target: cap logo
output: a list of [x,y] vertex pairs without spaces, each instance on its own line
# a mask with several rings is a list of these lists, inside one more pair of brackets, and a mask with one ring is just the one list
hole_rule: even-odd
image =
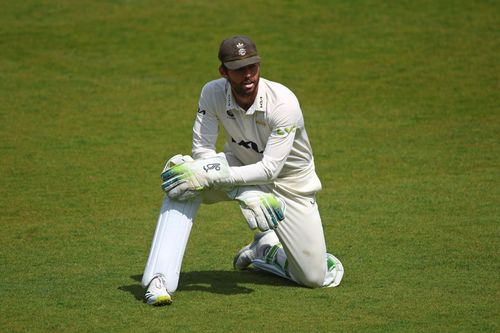
[[236,46],[238,49],[238,53],[240,56],[244,56],[246,53],[246,51],[244,47],[244,44],[240,42]]

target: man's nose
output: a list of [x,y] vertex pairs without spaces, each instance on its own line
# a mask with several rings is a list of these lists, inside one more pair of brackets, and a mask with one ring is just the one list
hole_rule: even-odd
[[244,73],[245,77],[250,77],[252,74],[252,68],[249,66],[244,69],[245,70]]

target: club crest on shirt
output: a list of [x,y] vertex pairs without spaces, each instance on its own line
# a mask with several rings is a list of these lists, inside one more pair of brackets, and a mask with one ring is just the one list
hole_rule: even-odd
[[235,119],[235,115],[234,114],[231,110],[227,110],[226,113],[228,118],[233,119]]

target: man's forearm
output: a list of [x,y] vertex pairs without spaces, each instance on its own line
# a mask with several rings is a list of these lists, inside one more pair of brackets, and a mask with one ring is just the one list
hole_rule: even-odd
[[231,176],[233,179],[235,185],[251,185],[271,183],[275,178],[273,173],[266,169],[262,161],[254,164],[242,166],[232,167],[230,169]]
[[193,145],[192,154],[193,159],[200,159],[213,157],[217,155],[217,153],[214,149],[203,147],[196,147],[196,149]]

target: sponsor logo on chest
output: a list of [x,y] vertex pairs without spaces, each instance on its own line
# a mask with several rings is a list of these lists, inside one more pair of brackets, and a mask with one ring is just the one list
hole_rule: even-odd
[[238,145],[250,150],[252,150],[260,154],[264,153],[263,152],[263,150],[260,150],[258,146],[255,142],[248,140],[249,141],[241,140],[238,142],[233,138],[231,138],[231,139],[233,143],[237,143]]

